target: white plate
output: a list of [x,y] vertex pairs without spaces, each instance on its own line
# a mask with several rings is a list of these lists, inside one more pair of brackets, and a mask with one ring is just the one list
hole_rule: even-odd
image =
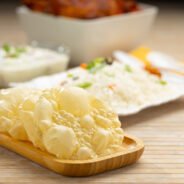
[[[172,93],[170,92],[165,91],[165,95],[163,95],[157,98],[155,98],[154,102],[153,99],[150,103],[150,101],[144,103],[144,105],[129,105],[128,108],[122,108],[118,110],[116,110],[116,113],[120,116],[124,116],[128,115],[135,114],[144,109],[149,107],[156,106],[175,100],[183,96],[184,94],[184,83],[172,82],[171,78],[172,79],[174,79],[177,77],[170,74],[171,73],[167,73],[164,75],[168,77],[169,80],[167,81],[169,85],[170,85],[175,89]],[[46,76],[37,78],[29,82],[23,83],[12,83],[11,86],[14,87],[29,87],[45,89],[46,88],[50,88],[57,85],[61,84],[61,81],[66,79],[66,75],[63,71],[63,73],[56,74],[51,76]],[[72,69],[73,71],[77,70],[78,67],[74,69]]]

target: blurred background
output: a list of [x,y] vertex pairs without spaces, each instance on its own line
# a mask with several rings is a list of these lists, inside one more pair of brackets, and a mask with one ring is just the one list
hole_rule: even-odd
[[[160,50],[170,54],[178,58],[179,59],[184,60],[184,1],[175,0],[175,1],[162,0],[158,1],[144,0],[143,0],[137,2],[141,2],[155,5],[159,7],[159,13],[153,26],[151,32],[147,38],[144,42],[144,44],[154,49]],[[26,43],[27,39],[26,35],[20,25],[15,12],[15,8],[21,4],[19,0],[1,0],[0,3],[0,42]]]

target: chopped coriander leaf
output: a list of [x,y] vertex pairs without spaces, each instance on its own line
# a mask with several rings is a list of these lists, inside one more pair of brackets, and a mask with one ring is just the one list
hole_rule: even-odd
[[8,44],[4,44],[2,47],[2,48],[6,53],[6,57],[10,57],[15,58],[19,57],[21,53],[26,52],[26,48],[24,47],[18,47],[12,46]]
[[134,72],[133,71],[132,68],[128,65],[127,64],[124,66],[124,70],[130,73]]
[[9,53],[11,50],[11,46],[7,44],[4,44],[2,47],[3,50],[7,53]]
[[93,73],[94,73],[103,68],[104,66],[105,68],[106,62],[105,58],[97,58],[93,60],[87,65],[86,69],[90,72]]
[[93,69],[93,68],[102,64],[105,62],[105,58],[99,57],[101,58],[97,58],[91,61],[90,62],[87,66],[87,68],[88,70]]
[[162,85],[167,85],[167,81],[161,80],[159,80],[159,83]]
[[13,53],[8,55],[8,57],[16,58],[20,56],[20,53],[15,52]]
[[68,78],[73,78],[73,74],[69,73],[67,75]]
[[23,53],[21,52],[26,52],[26,48],[24,47],[17,47],[16,50],[16,52]]
[[81,88],[86,89],[92,86],[92,83],[88,82],[86,82],[76,85]]

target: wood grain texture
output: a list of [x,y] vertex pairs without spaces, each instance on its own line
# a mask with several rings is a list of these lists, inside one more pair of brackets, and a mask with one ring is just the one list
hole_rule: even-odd
[[123,150],[120,152],[114,154],[85,161],[75,160],[60,160],[53,156],[34,147],[31,143],[23,141],[18,141],[5,134],[0,134],[0,145],[31,160],[40,165],[58,173],[67,176],[89,176],[101,173],[107,171],[119,168],[135,163],[139,159],[143,152],[144,146],[142,141],[134,137],[126,135],[123,140],[122,143]]
[[[184,118],[184,97],[183,99],[158,107],[151,108],[133,116],[122,118],[122,126],[125,130],[127,132],[140,138],[144,141],[146,148],[142,157],[136,164],[102,174],[84,178],[68,178],[52,172],[18,155],[3,148],[0,148],[0,184],[70,184],[74,183],[89,184],[113,184],[117,183],[132,184],[184,184]],[[179,8],[165,5],[161,7],[159,15],[150,35],[144,44],[153,48],[170,54],[184,61],[184,52],[183,48],[184,38],[184,26],[183,22],[184,18],[183,7],[178,4]],[[0,6],[0,43],[7,42],[21,43],[26,41],[26,37],[24,33],[21,29],[16,18],[14,10],[15,6],[11,6],[11,11],[7,11],[7,7]],[[153,1],[154,5],[158,1]]]
[[3,148],[0,148],[0,183],[5,183],[18,184],[22,183],[29,184],[33,183],[38,184],[46,183],[50,184],[69,183],[142,183],[154,183],[167,184],[171,183],[175,184],[179,183],[183,184],[184,178],[184,105],[184,98],[179,100],[162,106],[149,109],[143,111],[137,115],[121,118],[123,122],[122,125],[126,132],[133,134],[142,139],[145,144],[145,152],[139,161],[135,164],[126,167],[94,176],[83,178],[71,178],[62,176],[54,173],[22,157]]

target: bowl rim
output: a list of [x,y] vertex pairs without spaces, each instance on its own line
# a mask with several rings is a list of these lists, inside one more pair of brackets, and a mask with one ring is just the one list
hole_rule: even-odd
[[158,7],[157,6],[144,3],[138,3],[138,4],[141,8],[141,10],[133,12],[124,13],[116,15],[108,16],[92,19],[82,19],[69,17],[61,16],[57,16],[50,14],[39,12],[33,11],[28,8],[24,5],[22,5],[16,8],[16,12],[19,16],[20,15],[30,14],[39,16],[56,20],[63,20],[77,23],[76,22],[85,24],[89,23],[93,23],[116,20],[116,19],[124,17],[125,18],[129,18],[133,16],[142,15],[146,13],[153,14],[155,14],[156,15],[158,11]]

